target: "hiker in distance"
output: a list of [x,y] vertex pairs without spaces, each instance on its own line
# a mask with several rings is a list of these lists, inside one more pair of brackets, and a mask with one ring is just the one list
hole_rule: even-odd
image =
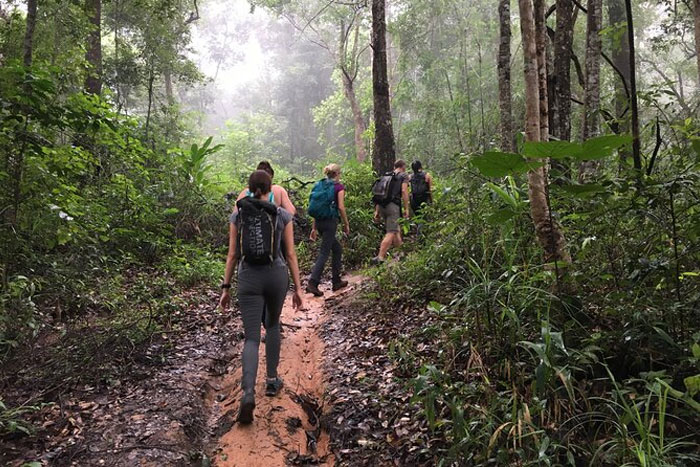
[[[289,283],[288,268],[291,273],[295,288],[292,302],[295,308],[301,308],[303,303],[298,262],[294,246],[292,216],[288,211],[269,202],[271,190],[271,178],[267,172],[259,170],[250,175],[248,187],[253,196],[243,198],[237,202],[238,209],[230,217],[230,228],[229,247],[219,307],[225,310],[231,301],[229,295],[234,268],[238,266],[237,296],[243,322],[245,339],[242,357],[242,387],[243,393],[238,420],[243,424],[252,423],[255,404],[255,383],[257,374],[262,323],[266,330],[266,360],[267,374],[265,394],[270,397],[278,394],[283,384],[277,373],[280,354],[280,316]],[[285,244],[286,255],[281,254],[281,243]]]
[[411,166],[413,173],[409,176],[410,192],[410,204],[413,215],[419,215],[424,204],[432,204],[433,200],[432,195],[432,187],[433,183],[432,176],[423,170],[422,164],[418,159],[411,164]]
[[[290,199],[286,189],[281,186],[273,184],[271,188],[271,192],[268,196],[268,201],[287,210],[292,216],[296,215],[296,209]],[[268,161],[263,160],[257,166],[256,170],[262,170],[268,173],[272,180],[274,177],[274,171],[271,165]],[[236,201],[239,201],[246,196],[250,197],[254,194],[249,190],[242,190]],[[236,206],[233,210],[237,210]]]
[[378,222],[380,218],[384,221],[386,233],[381,243],[378,256],[371,260],[372,264],[382,264],[385,260],[390,247],[399,247],[403,244],[398,221],[400,217],[409,218],[409,210],[408,177],[406,173],[406,162],[400,159],[394,163],[394,170],[383,175],[376,181],[373,187],[373,201],[375,205],[374,219]]
[[306,291],[318,297],[323,296],[323,292],[318,288],[324,268],[329,256],[332,254],[332,290],[336,291],[345,287],[349,284],[341,278],[342,263],[342,247],[336,236],[339,218],[343,221],[344,234],[349,236],[350,228],[345,206],[345,186],[340,182],[341,168],[338,164],[330,164],[324,168],[325,178],[316,182],[312,190],[309,203],[308,214],[314,219],[310,239],[315,242],[320,232],[321,244],[319,255],[314,264]]

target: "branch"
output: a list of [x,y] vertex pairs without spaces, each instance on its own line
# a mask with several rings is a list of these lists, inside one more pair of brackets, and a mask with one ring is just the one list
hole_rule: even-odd
[[647,168],[647,176],[650,176],[652,172],[662,141],[660,129],[660,124],[657,116],[656,123],[656,142],[654,150],[651,158]]
[[291,177],[291,178],[282,182],[283,184],[287,184],[287,185],[293,181],[299,184],[300,188],[304,188],[309,185],[310,185],[316,182],[314,181],[305,182],[295,177]]
[[193,0],[195,12],[190,12],[190,14],[189,18],[185,21],[185,25],[189,25],[191,23],[200,19],[200,17],[198,9],[197,0]]

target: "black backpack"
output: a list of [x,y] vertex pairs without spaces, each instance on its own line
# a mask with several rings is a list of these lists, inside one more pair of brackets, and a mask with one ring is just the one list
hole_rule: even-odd
[[255,198],[247,197],[237,201],[239,223],[238,228],[238,240],[237,245],[238,255],[241,260],[254,265],[263,265],[270,264],[276,259],[275,246],[275,241],[277,218],[277,207],[272,203]]
[[376,180],[373,185],[372,190],[373,197],[372,199],[374,204],[378,204],[382,206],[385,206],[392,202],[396,202],[399,198],[401,186],[400,180],[395,172],[387,172]]
[[424,198],[427,193],[428,193],[429,189],[427,181],[425,172],[415,172],[412,176],[410,181],[411,187],[411,195],[415,198]]

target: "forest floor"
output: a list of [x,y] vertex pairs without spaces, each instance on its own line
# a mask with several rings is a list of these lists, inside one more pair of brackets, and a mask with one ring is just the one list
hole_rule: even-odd
[[[240,399],[240,356],[244,335],[237,311],[222,313],[215,308],[218,292],[197,288],[179,293],[180,305],[167,329],[154,335],[118,362],[109,361],[109,344],[93,350],[98,359],[105,358],[100,367],[115,370],[97,379],[81,378],[66,367],[60,372],[61,358],[73,349],[74,341],[64,336],[44,336],[44,342],[0,369],[0,383],[5,401],[15,406],[25,403],[36,408],[24,417],[36,428],[31,434],[0,438],[0,465],[18,467],[34,461],[41,465],[163,466],[168,465],[268,466],[275,465],[376,465],[376,443],[368,438],[370,426],[378,426],[383,440],[392,440],[381,429],[385,413],[366,410],[368,404],[375,405],[380,400],[363,391],[366,381],[389,377],[385,343],[379,343],[364,309],[354,310],[354,316],[348,314],[365,278],[350,275],[348,288],[319,298],[308,296],[304,310],[293,310],[289,298],[282,312],[283,334],[279,373],[286,385],[278,396],[271,398],[264,396],[265,356],[263,343],[258,374],[255,420],[249,427],[235,423]],[[77,341],[91,341],[90,329],[81,328]],[[391,452],[380,455],[383,464],[393,465]],[[376,356],[368,359],[368,350]]]

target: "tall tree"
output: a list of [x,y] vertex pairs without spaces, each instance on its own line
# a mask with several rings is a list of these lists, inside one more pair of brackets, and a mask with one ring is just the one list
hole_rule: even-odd
[[625,6],[627,25],[627,31],[629,50],[630,78],[629,87],[630,93],[631,119],[633,142],[632,148],[633,154],[634,167],[639,174],[642,168],[641,161],[641,148],[639,130],[639,123],[636,84],[636,63],[634,37],[634,27],[631,0],[625,0]]
[[573,39],[573,32],[575,24],[576,16],[572,0],[556,0],[556,28],[554,42],[554,62],[555,94],[553,98],[555,104],[554,126],[551,133],[559,139],[567,141],[571,139],[571,65]]
[[100,94],[102,86],[102,58],[101,35],[101,0],[86,0],[85,9],[91,28],[88,34],[86,52],[86,60],[90,67],[85,82],[85,91],[91,94]]
[[[539,82],[541,74],[538,68],[538,44],[535,23],[536,14],[533,5],[533,0],[519,0],[520,18],[524,55],[525,91],[526,125],[526,141],[541,141],[541,134],[540,89],[546,90],[546,84],[542,87]],[[530,203],[530,208],[538,241],[542,245],[544,252],[544,259],[547,263],[559,261],[570,262],[571,258],[566,248],[564,236],[559,225],[554,222],[549,205],[548,188],[548,173],[546,165],[535,169],[528,171],[528,192]],[[539,8],[544,8],[544,2],[537,2]]]
[[[602,0],[588,0],[587,7],[587,31],[586,38],[585,71],[584,109],[582,131],[582,137],[584,141],[597,135],[599,131],[600,93],[600,65],[602,46],[600,33],[602,21]],[[594,171],[597,166],[597,161],[587,161],[580,164],[579,181],[583,180]]]
[[698,70],[698,84],[697,89],[700,90],[700,0],[694,0],[694,24],[695,46],[695,54],[697,62]]
[[393,131],[390,103],[390,92],[388,78],[386,40],[386,17],[385,0],[372,0],[372,40],[373,58],[372,67],[374,112],[375,132],[372,157],[373,167],[379,174],[391,170],[395,161],[395,141]]
[[[354,137],[356,156],[357,160],[361,162],[365,160],[367,155],[363,138],[366,128],[364,117],[356,96],[355,89],[355,84],[360,69],[359,32],[360,25],[358,20],[354,26],[346,26],[345,21],[341,21],[340,28],[339,66],[343,85],[344,94],[348,102],[352,112],[354,125]],[[352,30],[352,46],[349,45],[349,37]]]
[[511,54],[510,44],[511,40],[510,0],[499,0],[499,32],[500,40],[499,44],[498,63],[499,106],[500,114],[501,138],[501,147],[503,151],[515,151],[515,145],[513,131],[511,84],[511,70],[510,66]]
[[[615,109],[617,132],[624,133],[629,132],[629,120],[628,116],[629,102],[629,96],[630,68],[628,35],[624,34],[612,34],[611,59],[614,65],[619,71],[619,79],[615,79]],[[608,14],[610,27],[614,30],[622,27],[626,32],[626,20],[623,0],[610,0],[608,3]],[[624,161],[630,155],[627,149],[620,150],[621,161]]]
[[36,24],[37,10],[37,0],[28,0],[27,3],[26,27],[23,45],[23,62],[25,67],[29,67],[32,65],[33,57],[33,49],[34,33]]

